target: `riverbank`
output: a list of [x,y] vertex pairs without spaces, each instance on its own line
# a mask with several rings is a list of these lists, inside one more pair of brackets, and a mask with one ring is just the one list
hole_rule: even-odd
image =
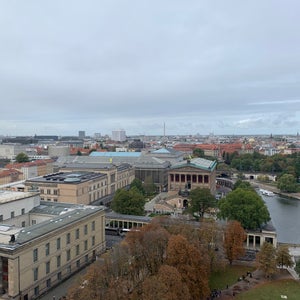
[[263,189],[270,191],[280,196],[295,199],[300,200],[300,193],[285,193],[281,191],[275,186],[271,184],[263,183],[262,183],[258,181],[252,180],[250,181],[249,181],[252,186],[256,188]]

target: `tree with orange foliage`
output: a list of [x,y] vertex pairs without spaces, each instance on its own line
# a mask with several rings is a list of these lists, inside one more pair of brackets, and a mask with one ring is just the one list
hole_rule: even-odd
[[258,268],[264,272],[266,278],[268,278],[278,272],[277,266],[276,255],[276,250],[272,244],[267,242],[264,242],[258,254],[257,255],[256,260]]
[[101,265],[96,262],[89,267],[86,274],[77,282],[69,288],[67,298],[69,300],[75,300],[96,299],[107,299],[106,294],[110,285],[111,277],[109,273],[110,266],[105,264]]
[[157,275],[149,277],[144,281],[143,286],[143,300],[163,299],[166,300],[175,300],[190,299],[189,291],[187,285],[183,281],[181,275],[175,267],[170,266],[166,265],[162,265],[159,270]]
[[167,249],[167,264],[176,268],[180,274],[183,282],[188,286],[190,295],[190,299],[204,299],[208,296],[210,291],[208,282],[209,276],[209,267],[208,265],[209,261],[207,256],[203,255],[198,248],[188,242],[186,238],[180,235],[176,235],[170,237]]
[[234,260],[242,256],[245,252],[244,245],[243,245],[246,238],[246,234],[245,231],[241,225],[238,221],[230,221],[227,225],[225,231],[224,236],[225,234],[224,241],[224,247],[227,259],[228,259],[230,264],[232,264],[233,260]]
[[222,246],[223,242],[223,231],[221,226],[213,219],[204,219],[201,223],[199,230],[199,239],[200,246],[207,254],[209,258],[210,266],[210,271],[216,271],[221,270],[225,266],[225,262],[223,256],[223,251],[221,251]]
[[169,237],[169,233],[163,228],[157,224],[150,224],[143,227],[138,231],[132,231],[127,234],[125,241],[129,249],[130,255],[132,258],[131,265],[139,270],[143,270],[146,275],[152,275],[157,273],[159,268],[163,264]]

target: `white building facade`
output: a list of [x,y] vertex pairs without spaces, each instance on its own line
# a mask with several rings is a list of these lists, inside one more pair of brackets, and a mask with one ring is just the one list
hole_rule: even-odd
[[117,130],[112,131],[112,139],[113,141],[122,142],[126,141],[126,134],[125,130],[121,129]]

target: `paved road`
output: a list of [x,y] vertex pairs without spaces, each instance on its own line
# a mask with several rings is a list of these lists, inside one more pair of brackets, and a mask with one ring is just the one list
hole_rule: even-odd
[[61,297],[65,296],[67,293],[68,289],[78,281],[80,280],[81,276],[85,275],[86,269],[87,268],[83,269],[59,285],[51,290],[46,294],[40,298],[38,299],[43,300],[57,300]]

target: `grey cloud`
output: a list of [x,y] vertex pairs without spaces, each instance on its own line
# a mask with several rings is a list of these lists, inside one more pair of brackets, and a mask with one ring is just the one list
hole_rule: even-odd
[[[1,126],[0,134],[6,134],[10,128],[31,134],[33,128],[40,133],[58,130],[70,134],[82,129],[92,132],[109,132],[119,126],[132,134],[142,132],[150,134],[160,133],[163,122],[167,122],[169,132],[174,134],[199,132],[205,134],[212,131],[221,134],[255,131],[268,134],[271,130],[297,132],[299,127],[300,71],[300,38],[295,29],[299,27],[298,13],[300,6],[299,1],[248,1],[244,2],[230,1],[223,2],[205,1],[89,1],[32,1],[23,2],[17,1],[1,2],[0,7],[0,92],[1,103],[11,103],[2,108],[1,120],[7,122]],[[295,111],[295,116],[280,120],[283,112],[288,116]],[[44,125],[39,127],[41,119]]]

